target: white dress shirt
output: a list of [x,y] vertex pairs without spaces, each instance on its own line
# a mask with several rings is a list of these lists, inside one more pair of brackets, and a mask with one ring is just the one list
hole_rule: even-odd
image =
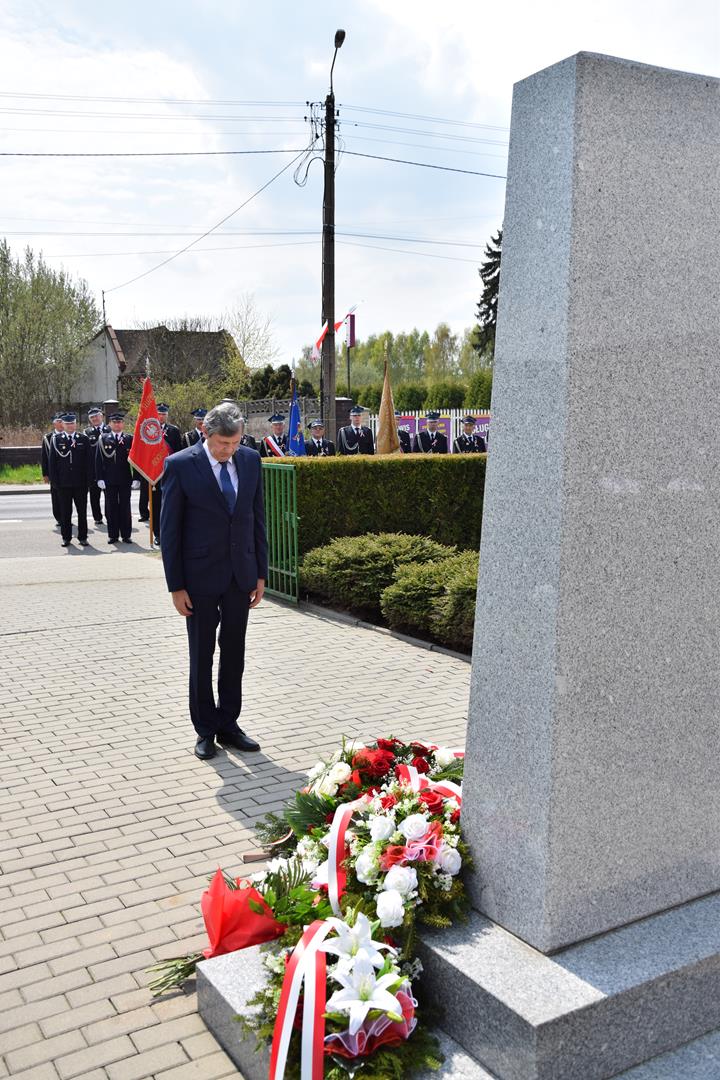
[[[213,456],[209,448],[207,441],[204,441],[203,447],[218,485],[222,492],[221,475],[220,477],[222,463],[217,461]],[[238,491],[238,478],[236,466],[233,457],[227,463],[228,471],[236,496]]]

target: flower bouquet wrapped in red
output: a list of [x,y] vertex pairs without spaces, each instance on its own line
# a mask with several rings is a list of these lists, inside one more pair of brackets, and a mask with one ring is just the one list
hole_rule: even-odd
[[202,953],[206,959],[273,940],[283,934],[286,927],[275,920],[271,910],[260,893],[254,888],[238,881],[238,887],[233,889],[228,886],[222,871],[218,868],[209,887],[201,897],[201,909],[210,945]]

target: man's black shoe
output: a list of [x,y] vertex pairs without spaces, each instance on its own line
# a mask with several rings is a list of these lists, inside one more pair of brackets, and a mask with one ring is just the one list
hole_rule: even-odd
[[109,543],[107,544],[114,544],[118,543],[118,538],[116,537],[112,537],[114,538],[108,538],[107,542]]
[[149,516],[145,517],[141,516],[137,518],[139,522],[149,522]]
[[66,547],[70,545],[71,541],[69,540],[64,540],[61,542],[61,546]]
[[207,760],[213,758],[217,752],[213,737],[198,737],[194,751],[196,757],[202,760]]
[[223,746],[228,747],[232,747],[241,751],[252,752],[256,752],[260,750],[260,745],[245,734],[241,729],[237,728],[233,731],[228,733],[221,732],[217,734],[217,741]]
[[103,524],[103,519],[101,518],[99,519],[94,519],[94,523],[95,525],[99,525]]
[[81,546],[89,546],[89,544],[88,540],[84,539],[85,540],[80,540],[78,541]]

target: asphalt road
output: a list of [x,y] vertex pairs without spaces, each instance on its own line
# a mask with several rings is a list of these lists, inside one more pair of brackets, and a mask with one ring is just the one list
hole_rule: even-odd
[[73,541],[69,548],[62,548],[59,530],[54,529],[49,492],[18,495],[3,495],[0,499],[0,558],[19,558],[36,556],[87,557],[101,555],[112,555],[119,558],[125,552],[150,551],[148,525],[138,521],[138,492],[132,492],[133,520],[133,544],[108,545],[106,525],[95,526],[89,513],[89,547],[81,548],[76,541],[76,527],[73,528]]

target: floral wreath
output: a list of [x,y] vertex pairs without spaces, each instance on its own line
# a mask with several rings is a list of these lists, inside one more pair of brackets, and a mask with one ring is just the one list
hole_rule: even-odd
[[460,871],[469,866],[469,852],[460,832],[463,752],[389,738],[364,747],[350,741],[309,771],[307,784],[279,815],[268,814],[257,828],[261,841],[276,852],[262,872],[233,880],[218,870],[200,901],[210,944],[204,952],[158,964],[151,989],[157,994],[178,985],[193,972],[198,961],[261,943],[268,980],[248,1004],[255,1007],[251,1019],[240,1021],[271,1047],[269,1080],[352,1080],[401,1080],[423,1069],[439,1069],[442,1059],[414,992],[423,968],[415,954],[417,923],[444,929],[466,913],[468,902]]

